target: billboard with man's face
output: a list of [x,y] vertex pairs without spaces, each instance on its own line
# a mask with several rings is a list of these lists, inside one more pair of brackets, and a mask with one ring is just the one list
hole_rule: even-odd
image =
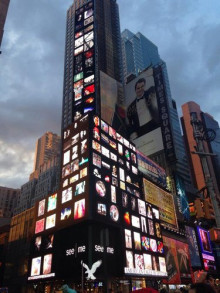
[[171,127],[169,119],[169,114],[168,103],[166,95],[165,86],[163,79],[163,75],[161,66],[154,68],[150,68],[140,74],[140,75],[125,86],[125,90],[127,113],[128,135],[135,143],[137,148],[141,150],[146,155],[151,155],[162,150],[165,150],[166,157],[169,162],[175,161],[175,155],[172,136]]

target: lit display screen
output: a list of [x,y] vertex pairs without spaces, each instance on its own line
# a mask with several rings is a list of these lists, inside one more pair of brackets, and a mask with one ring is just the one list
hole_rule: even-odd
[[206,271],[212,270],[216,270],[215,258],[214,257],[211,244],[209,233],[210,232],[206,230],[199,227],[197,227],[198,237],[199,235],[200,244],[202,255],[204,267]]
[[143,181],[145,200],[148,202],[154,205],[159,207],[160,220],[163,221],[163,224],[169,227],[176,228],[177,226],[177,222],[174,204],[173,198],[172,194],[169,193],[158,187],[149,181],[144,178],[143,177]]
[[137,165],[137,159],[135,146],[119,134],[107,123],[97,116],[94,116],[93,123],[91,147],[92,151],[91,160],[92,164],[91,168],[93,177],[93,186],[92,199],[94,218],[100,219],[106,223],[114,223],[124,227],[124,244],[125,250],[124,271],[126,275],[144,275],[167,276],[166,270],[163,243],[161,233],[159,214],[159,209],[143,200],[140,190]]
[[74,119],[75,121],[82,116],[82,115],[95,109],[95,68],[94,66],[95,62],[94,45],[95,47],[94,38],[94,18],[93,14],[94,12],[93,3],[92,1],[87,4],[76,10],[75,26],[74,53],[74,71],[73,96],[73,111],[75,114]]
[[44,199],[40,201],[38,207],[38,217],[42,216],[43,214],[44,216],[45,208],[45,199]]

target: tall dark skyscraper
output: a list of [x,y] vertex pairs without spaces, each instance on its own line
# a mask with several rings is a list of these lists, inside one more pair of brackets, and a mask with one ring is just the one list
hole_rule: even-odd
[[[113,0],[104,1],[100,0],[94,0],[94,6],[91,7],[91,2],[87,1],[76,0],[67,12],[66,41],[64,77],[63,102],[62,123],[62,128],[68,127],[74,120],[74,116],[81,115],[89,111],[94,109],[111,124],[120,118],[115,111],[115,104],[120,99],[122,104],[123,96],[123,90],[121,85],[122,79],[121,42],[118,4]],[[88,5],[88,12],[81,12],[80,7]],[[108,112],[108,118],[105,117]]]
[[[86,289],[100,287],[99,292],[115,291],[119,285],[122,292],[130,292],[132,288],[139,286],[137,276],[155,278],[167,276],[161,229],[161,219],[167,227],[177,229],[177,224],[173,199],[171,194],[156,186],[147,180],[147,174],[145,181],[145,192],[143,192],[143,174],[139,178],[137,151],[135,145],[131,143],[123,133],[123,123],[125,119],[124,99],[122,82],[121,47],[118,7],[115,0],[98,0],[82,1],[76,0],[67,12],[67,22],[63,109],[62,134],[61,177],[60,186],[57,192],[39,201],[35,207],[36,219],[32,254],[30,262],[28,281],[32,282],[41,279],[55,280],[59,285],[74,282],[83,291],[83,284]],[[159,200],[147,202],[147,197],[152,189],[159,190]],[[134,278],[129,284],[119,284],[114,280],[127,277]],[[157,201],[164,200],[163,211],[159,209]],[[162,216],[168,213],[168,218]],[[146,161],[143,166],[147,165]]]
[[4,27],[7,14],[9,4],[10,0],[1,0],[0,3],[0,48],[1,46],[4,30]]

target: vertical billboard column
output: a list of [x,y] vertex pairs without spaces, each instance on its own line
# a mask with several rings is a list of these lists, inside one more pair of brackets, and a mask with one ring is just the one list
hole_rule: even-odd
[[95,47],[94,24],[94,4],[92,0],[85,5],[75,11],[75,19],[74,52],[74,68],[73,93],[73,113],[74,121],[80,117],[88,112],[96,109],[95,88]]
[[173,141],[172,132],[169,115],[168,102],[165,91],[165,85],[163,79],[163,75],[161,66],[157,66],[159,67],[154,68],[154,76],[155,86],[158,102],[159,118],[160,116],[161,122],[161,129],[162,133],[165,152],[167,161],[171,164],[176,161],[175,151]]

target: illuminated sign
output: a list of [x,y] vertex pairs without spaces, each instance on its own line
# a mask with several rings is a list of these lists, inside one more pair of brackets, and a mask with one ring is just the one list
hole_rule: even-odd
[[177,226],[177,223],[175,210],[173,198],[172,194],[169,193],[163,190],[144,178],[143,177],[143,181],[145,200],[148,202],[158,207],[159,207],[160,215],[160,220],[168,224],[174,228],[178,227]]
[[49,273],[51,274],[43,275],[36,276],[30,277],[28,277],[28,280],[32,280],[43,279],[48,278],[55,277],[55,273]]
[[194,267],[201,267],[201,261],[200,257],[198,244],[197,242],[196,233],[193,227],[185,226],[186,234],[188,241],[190,256],[191,261],[191,265]]
[[94,33],[94,24],[93,26],[94,18],[93,14],[94,12],[93,7],[93,3],[91,0],[88,4],[84,5],[80,8],[75,11],[76,16],[75,19],[75,29],[74,42],[75,46],[74,55],[74,71],[73,96],[73,104],[74,120],[77,121],[84,114],[95,109],[95,105],[96,101],[95,96],[95,59],[94,48],[95,44]]
[[102,262],[102,260],[100,260],[96,261],[96,262],[92,264],[91,268],[88,267],[88,265],[82,262],[81,261],[81,265],[87,270],[85,272],[87,275],[86,279],[89,280],[94,280],[97,278],[94,275],[95,271],[96,273],[97,268],[99,268],[101,266]]
[[218,243],[220,242],[220,229],[218,228],[213,228],[209,230],[209,233],[211,241]]
[[158,104],[159,114],[161,121],[161,128],[163,139],[166,157],[168,162],[172,162],[176,161],[175,151],[173,141],[172,135],[171,126],[169,118],[168,101],[167,97],[166,97],[164,81],[163,76],[162,68],[163,67],[159,66],[155,68],[154,69],[154,75],[155,87],[158,99]]
[[124,270],[125,274],[135,275],[152,276],[161,276],[166,277],[167,275],[167,273],[166,272],[162,272],[153,270],[142,269],[136,268],[129,268],[125,267]]
[[139,151],[137,149],[137,157],[138,165],[138,169],[150,179],[157,184],[163,187],[166,187],[166,174],[164,169],[162,168],[149,158]]
[[200,242],[200,244],[202,255],[203,260],[204,268],[206,271],[212,270],[216,270],[215,258],[214,257],[210,239],[209,233],[210,232],[198,226],[197,229],[198,234]]

